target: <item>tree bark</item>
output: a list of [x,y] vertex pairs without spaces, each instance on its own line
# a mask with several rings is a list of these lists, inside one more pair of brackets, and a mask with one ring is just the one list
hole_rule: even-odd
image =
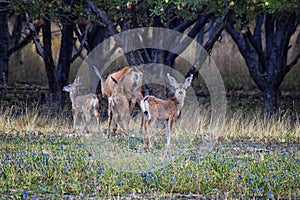
[[55,66],[52,54],[52,50],[51,29],[51,24],[47,17],[46,19],[45,17],[44,22],[45,22],[42,28],[43,34],[43,39],[44,53],[43,57],[48,83],[49,89],[48,98],[48,102],[51,108],[56,112],[57,112],[59,108],[58,95],[59,88],[55,78]]
[[[283,15],[279,16],[268,14],[257,16],[253,35],[249,29],[246,34],[239,33],[241,32],[235,29],[233,23],[228,24],[227,31],[231,36],[237,45],[241,53],[244,58],[249,71],[250,75],[261,91],[262,91],[264,100],[264,110],[269,115],[274,113],[278,110],[279,104],[280,89],[279,88],[286,75],[297,62],[299,58],[297,55],[294,60],[294,61],[287,65],[287,57],[289,49],[289,42],[299,23],[296,19],[296,14],[288,13],[284,13]],[[265,31],[264,36],[266,40],[264,49],[263,50],[262,37],[263,32],[262,29],[264,23]]]
[[62,20],[63,26],[62,32],[61,43],[59,58],[56,73],[56,80],[58,87],[58,99],[60,103],[60,105],[61,109],[64,104],[65,99],[66,95],[62,90],[63,87],[68,84],[69,74],[72,56],[73,46],[74,41],[73,34],[74,28],[74,24],[70,22]]
[[[0,12],[0,48],[0,82],[5,84],[7,83],[8,75],[8,64],[9,60],[8,57],[9,43],[9,39],[8,20],[8,10],[2,9],[4,10]],[[0,3],[0,7],[6,7],[5,3]]]
[[269,87],[263,90],[264,105],[265,113],[270,114],[271,114],[277,110],[278,110],[279,102],[280,91],[279,88],[271,88]]

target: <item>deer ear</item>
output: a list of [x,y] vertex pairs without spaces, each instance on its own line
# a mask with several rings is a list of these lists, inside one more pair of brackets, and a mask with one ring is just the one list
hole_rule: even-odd
[[167,73],[167,75],[170,85],[174,87],[175,89],[178,85],[178,84],[176,80],[174,80],[176,79],[169,75],[171,74]]
[[193,74],[191,74],[191,76],[185,79],[185,86],[186,88],[190,86],[191,86],[191,85],[193,78]]
[[116,84],[118,84],[118,81],[114,78],[111,76],[112,81]]
[[75,80],[74,79],[74,84],[77,85],[81,85],[81,78],[82,80],[81,76],[77,76]]
[[106,79],[101,75],[99,71],[95,65],[93,65],[94,70],[99,79],[100,79],[102,85],[103,83],[104,85],[104,83]]

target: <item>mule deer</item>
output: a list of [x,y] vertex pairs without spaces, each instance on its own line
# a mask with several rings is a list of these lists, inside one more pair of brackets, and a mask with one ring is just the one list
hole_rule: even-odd
[[136,67],[132,66],[127,66],[120,70],[109,75],[107,79],[103,78],[97,68],[93,66],[96,74],[99,78],[101,82],[101,88],[103,96],[108,98],[108,114],[109,122],[108,133],[110,133],[110,128],[112,123],[113,123],[115,130],[118,123],[124,132],[126,128],[123,123],[123,120],[128,125],[131,114],[134,108],[137,101],[140,102],[143,97],[141,92],[142,82],[142,73]]
[[81,84],[81,78],[79,75],[74,81],[73,83],[63,87],[63,90],[70,93],[70,98],[72,103],[73,115],[73,132],[75,132],[76,127],[76,123],[78,115],[78,114],[83,113],[84,115],[85,120],[84,125],[84,130],[88,131],[87,126],[91,119],[91,111],[93,111],[95,116],[97,119],[98,127],[100,123],[100,115],[98,111],[99,107],[99,101],[96,95],[94,94],[79,95],[79,87]]
[[[129,110],[131,114],[133,110],[137,101],[140,102],[140,101],[143,97],[142,92],[142,72],[138,70],[135,66],[129,66],[125,67],[118,71],[110,74],[106,79],[102,76],[96,67],[97,66],[93,66],[94,69],[96,74],[99,78],[101,83],[101,89],[103,97],[109,98],[112,94],[113,93],[116,82],[119,82],[122,78],[123,79],[122,83],[119,83],[120,87],[123,89],[118,92],[122,92],[126,97],[130,103],[130,107]],[[114,83],[113,79],[116,81]]]
[[167,77],[172,87],[175,88],[175,92],[174,97],[167,99],[161,99],[154,96],[145,96],[140,103],[143,114],[142,117],[142,121],[143,141],[144,147],[147,147],[146,136],[148,136],[149,147],[152,147],[151,141],[151,137],[149,129],[153,123],[157,120],[165,120],[166,125],[167,139],[167,148],[170,144],[171,140],[171,135],[174,122],[175,118],[178,117],[183,106],[186,94],[187,87],[191,86],[192,79],[193,75],[185,79],[185,83],[178,83],[168,72]]
[[117,125],[119,125],[123,134],[124,133],[128,130],[129,119],[130,121],[129,103],[127,97],[121,92],[122,90],[122,81],[125,79],[121,79],[118,83],[112,76],[111,78],[115,83],[114,91],[110,97],[108,99],[108,113],[109,118],[108,121],[109,121],[108,130],[110,133],[111,124],[113,123],[115,130],[117,127]]

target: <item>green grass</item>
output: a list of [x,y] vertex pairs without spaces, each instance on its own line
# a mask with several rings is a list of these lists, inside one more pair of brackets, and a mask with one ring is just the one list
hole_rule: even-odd
[[[38,197],[63,198],[96,197],[128,196],[170,197],[196,195],[210,197],[261,197],[265,198],[278,197],[296,197],[300,195],[300,178],[299,174],[300,166],[300,160],[299,145],[293,144],[279,144],[266,148],[251,148],[246,144],[232,144],[228,146],[223,146],[219,143],[212,150],[209,155],[203,156],[195,149],[190,150],[171,163],[158,163],[160,170],[146,170],[138,172],[127,172],[122,170],[121,166],[117,168],[104,164],[105,160],[97,160],[78,138],[56,137],[55,134],[46,136],[38,136],[31,132],[25,135],[21,136],[16,133],[11,135],[1,134],[1,169],[0,196],[4,198],[12,196],[19,197],[26,196],[31,198]],[[117,141],[115,145],[119,145]]]
[[[2,108],[2,114],[0,118],[0,198],[26,198],[76,199],[89,197],[94,198],[109,198],[117,196],[132,198],[177,198],[255,198],[297,198],[300,194],[300,138],[300,128],[299,120],[294,120],[293,115],[289,113],[269,119],[262,118],[252,107],[245,113],[245,109],[238,111],[240,105],[230,103],[228,116],[224,126],[218,133],[218,140],[208,146],[204,152],[200,145],[205,143],[208,132],[207,122],[210,117],[209,112],[205,111],[210,106],[204,105],[199,116],[176,122],[175,127],[175,132],[172,142],[173,153],[178,153],[172,160],[159,156],[164,147],[165,133],[159,129],[154,137],[154,149],[143,150],[142,137],[138,131],[131,137],[114,136],[107,139],[102,133],[94,131],[92,139],[93,145],[100,148],[91,149],[88,142],[81,137],[69,137],[72,122],[70,113],[53,116],[36,107],[21,109],[17,105],[13,108]],[[182,147],[185,151],[179,153],[176,147],[180,145],[182,141],[186,141]],[[139,126],[139,117],[131,123],[131,127]],[[100,127],[101,131],[107,126],[106,122],[102,122]],[[134,167],[142,164],[142,167],[129,170],[128,166]],[[147,163],[147,158],[153,158],[152,162]]]

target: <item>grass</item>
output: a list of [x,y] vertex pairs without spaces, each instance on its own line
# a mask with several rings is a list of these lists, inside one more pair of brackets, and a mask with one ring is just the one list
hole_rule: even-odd
[[128,138],[121,136],[104,137],[102,131],[107,125],[105,121],[101,123],[100,132],[96,131],[81,137],[67,137],[72,123],[70,112],[56,116],[52,116],[39,107],[27,105],[20,109],[19,105],[12,108],[2,107],[2,114],[0,118],[0,198],[29,198],[33,199],[48,198],[54,199],[105,198],[110,198],[118,196],[132,198],[238,198],[297,198],[300,194],[300,138],[300,123],[289,112],[268,120],[263,118],[255,111],[245,113],[245,110],[237,110],[232,113],[232,109],[240,106],[230,104],[227,119],[222,129],[218,129],[218,139],[211,143],[205,143],[205,138],[210,136],[208,126],[210,116],[207,104],[200,108],[200,115],[194,118],[189,117],[187,121],[183,118],[176,123],[174,136],[172,140],[172,150],[164,148],[165,132],[158,127],[153,141],[156,146],[152,149],[143,149],[141,136],[138,130],[139,118],[132,122],[133,131]]

